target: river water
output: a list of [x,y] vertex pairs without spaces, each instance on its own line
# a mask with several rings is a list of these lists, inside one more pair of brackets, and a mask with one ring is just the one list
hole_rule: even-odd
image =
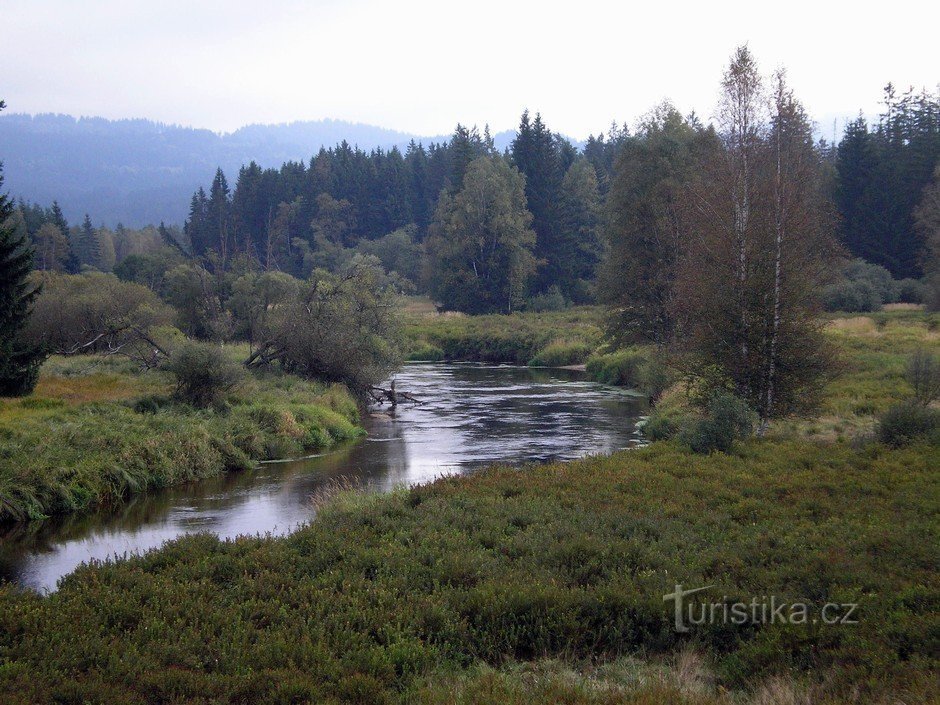
[[0,535],[0,577],[40,590],[54,590],[58,579],[90,559],[104,560],[150,549],[188,532],[211,532],[225,538],[248,534],[284,534],[313,518],[311,496],[329,483],[342,479],[381,491],[426,482],[443,475],[466,472],[495,462],[516,463],[570,459],[632,447],[642,441],[635,425],[647,409],[644,399],[623,390],[588,382],[580,371],[469,364],[409,364],[395,375],[396,388],[425,402],[418,406],[402,405],[393,413],[377,414],[365,421],[369,436],[326,454],[302,460],[262,464],[258,469],[138,496],[118,510],[16,526]]

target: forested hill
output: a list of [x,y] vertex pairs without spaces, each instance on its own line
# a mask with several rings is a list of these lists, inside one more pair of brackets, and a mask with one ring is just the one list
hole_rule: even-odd
[[[405,147],[411,141],[442,141],[446,138],[413,135],[373,126],[336,120],[310,121],[276,125],[249,125],[229,134],[220,135],[209,130],[167,125],[144,120],[111,120],[46,114],[35,116],[12,114],[0,117],[0,148],[9,189],[15,197],[45,204],[57,199],[69,220],[79,221],[84,213],[90,213],[96,224],[138,226],[162,222],[182,224],[194,189],[210,180],[218,166],[231,174],[252,160],[265,167],[277,167],[286,161],[309,160],[322,146],[331,147],[344,140],[363,149]],[[505,132],[493,136],[497,149],[509,145],[515,132]]]

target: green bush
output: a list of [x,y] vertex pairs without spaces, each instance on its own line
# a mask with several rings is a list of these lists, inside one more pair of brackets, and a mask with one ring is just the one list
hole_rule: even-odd
[[174,396],[177,400],[199,408],[205,408],[221,404],[227,394],[236,388],[243,376],[243,370],[232,360],[228,357],[219,345],[193,341],[188,341],[174,350],[165,364],[165,368],[176,376],[177,384]]
[[843,277],[850,282],[864,282],[869,284],[877,294],[882,303],[894,303],[898,301],[899,293],[898,282],[894,280],[890,272],[884,267],[870,263],[862,259],[854,259],[843,268]]
[[675,438],[687,423],[687,418],[681,411],[674,409],[654,409],[642,427],[642,433],[649,440],[654,442]]
[[917,440],[926,438],[935,443],[940,441],[940,411],[915,403],[904,403],[890,407],[880,418],[877,430],[878,440],[885,444],[894,447],[901,447]]
[[586,367],[587,373],[592,380],[604,384],[632,387],[637,387],[641,384],[639,370],[647,358],[642,352],[636,349],[626,349],[610,353],[593,355],[588,359]]
[[534,312],[551,312],[564,310],[567,306],[567,301],[557,285],[552,285],[545,293],[535,296],[529,298],[526,303],[526,310]]
[[832,312],[838,311],[847,312],[871,312],[880,310],[883,303],[876,290],[870,283],[865,281],[851,282],[845,281],[825,287],[822,292],[822,303],[825,310]]
[[752,435],[754,422],[754,413],[746,403],[735,395],[723,392],[714,396],[708,404],[705,415],[681,430],[678,437],[696,453],[729,452],[732,448],[735,441]]
[[593,380],[600,383],[628,387],[641,391],[655,401],[675,380],[675,376],[652,349],[629,348],[610,353],[593,355],[587,360],[586,368],[588,376]]
[[898,301],[903,303],[922,304],[926,301],[928,294],[927,287],[922,281],[911,278],[906,278],[898,281]]

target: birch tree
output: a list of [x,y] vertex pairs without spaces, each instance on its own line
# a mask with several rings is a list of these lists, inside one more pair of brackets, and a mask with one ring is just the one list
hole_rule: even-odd
[[833,234],[832,210],[825,192],[821,157],[813,145],[811,125],[804,110],[787,85],[782,71],[775,75],[769,100],[765,103],[755,62],[745,47],[737,51],[725,76],[718,120],[723,148],[707,159],[686,193],[683,220],[687,233],[676,282],[677,340],[691,374],[718,366],[739,394],[759,413],[762,431],[770,419],[796,411],[813,404],[825,374],[832,369],[832,353],[822,333],[816,302],[838,249]]

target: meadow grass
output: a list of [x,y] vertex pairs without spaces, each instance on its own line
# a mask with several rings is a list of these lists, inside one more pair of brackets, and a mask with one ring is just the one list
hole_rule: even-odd
[[527,365],[566,365],[582,363],[602,340],[603,310],[599,307],[575,307],[564,311],[539,313],[526,312],[509,315],[468,316],[457,314],[432,314],[423,309],[405,309],[406,357],[410,360],[470,361]]
[[259,460],[293,456],[325,448],[360,434],[357,406],[345,389],[310,383],[288,375],[247,376],[221,409],[202,410],[175,403],[169,398],[173,388],[172,376],[157,370],[141,373],[128,361],[115,358],[76,357],[50,359],[44,366],[35,393],[22,399],[0,399],[0,522],[41,518],[50,514],[77,511],[118,503],[131,494],[217,475],[224,472],[251,468]]

